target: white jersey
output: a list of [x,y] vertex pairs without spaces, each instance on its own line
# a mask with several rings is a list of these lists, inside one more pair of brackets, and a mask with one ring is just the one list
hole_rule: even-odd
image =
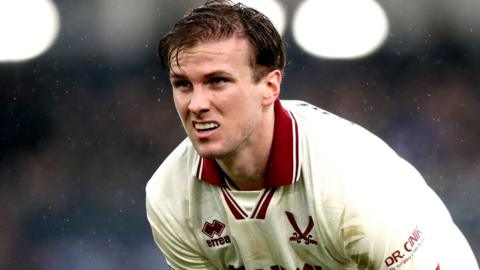
[[302,101],[277,101],[275,105],[275,119],[274,136],[263,190],[257,191],[236,191],[228,185],[215,161],[199,157],[188,139],[182,142],[163,163],[149,182],[146,189],[148,219],[151,225],[155,241],[164,254],[169,265],[174,269],[321,269],[325,270],[358,269],[479,270],[473,254],[468,244],[452,220],[445,206],[413,167],[393,152],[383,141],[360,127]]

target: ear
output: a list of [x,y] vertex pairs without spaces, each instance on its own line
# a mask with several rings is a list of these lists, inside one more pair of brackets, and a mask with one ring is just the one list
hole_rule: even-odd
[[264,77],[264,83],[266,87],[264,92],[263,95],[263,99],[262,103],[264,106],[268,106],[273,104],[278,97],[280,93],[280,89],[282,78],[282,74],[280,70],[273,70]]

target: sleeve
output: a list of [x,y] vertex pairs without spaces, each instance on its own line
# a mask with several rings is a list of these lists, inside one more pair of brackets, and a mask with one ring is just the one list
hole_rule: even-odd
[[356,264],[358,269],[381,270],[454,270],[458,269],[471,270],[479,270],[478,266],[472,251],[465,238],[453,222],[447,209],[438,197],[425,182],[419,173],[407,162],[394,154],[387,157],[383,156],[381,163],[372,165],[371,161],[360,162],[352,172],[358,181],[350,182],[350,191],[343,215],[343,222],[340,230],[344,245],[345,254]]
[[179,224],[172,215],[169,215],[167,210],[160,214],[161,209],[149,199],[148,192],[147,194],[146,203],[147,217],[150,224],[155,242],[164,255],[167,263],[171,269],[181,270],[186,269],[216,269],[201,253],[196,246],[194,239],[186,232],[186,227]]

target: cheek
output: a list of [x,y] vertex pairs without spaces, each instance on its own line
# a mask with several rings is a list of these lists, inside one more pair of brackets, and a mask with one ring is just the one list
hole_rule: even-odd
[[175,100],[174,102],[177,113],[178,116],[180,120],[183,127],[188,134],[188,125],[186,124],[188,121],[188,113],[181,104],[182,103],[177,103]]
[[187,105],[186,103],[186,99],[180,95],[174,93],[173,96],[174,105],[177,111],[177,112],[182,119],[186,116],[185,112],[186,112]]

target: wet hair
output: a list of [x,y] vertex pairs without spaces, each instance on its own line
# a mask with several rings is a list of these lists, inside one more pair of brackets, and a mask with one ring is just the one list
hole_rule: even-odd
[[250,44],[251,58],[251,65],[253,72],[253,79],[256,83],[267,74],[272,71],[277,69],[283,72],[285,65],[285,52],[283,40],[271,22],[266,16],[254,9],[239,3],[234,4],[229,0],[208,0],[205,4],[190,11],[172,27],[170,31],[162,38],[159,44],[159,56],[162,63],[163,67],[171,70],[172,65],[171,61],[178,61],[179,53],[184,49],[193,47],[203,42],[224,40],[236,36],[248,40]]

